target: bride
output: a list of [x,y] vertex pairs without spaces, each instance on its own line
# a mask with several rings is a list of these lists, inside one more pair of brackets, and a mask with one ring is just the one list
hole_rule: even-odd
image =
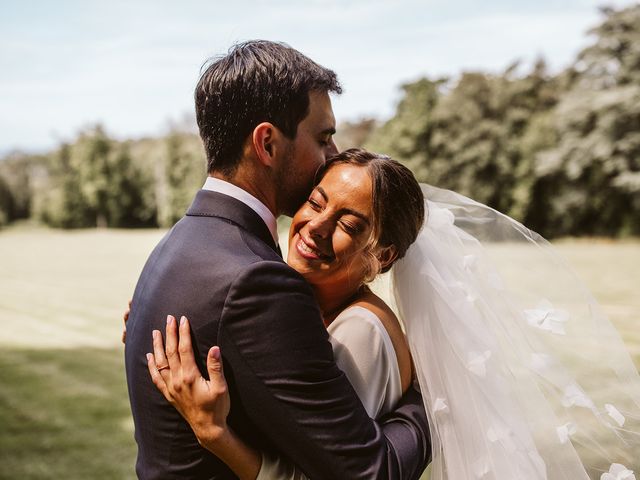
[[[329,331],[337,364],[344,371],[371,417],[378,417],[390,410],[414,378],[419,383],[429,419],[432,441],[432,479],[575,479],[632,480],[640,457],[640,379],[618,335],[588,293],[543,239],[503,214],[452,192],[417,184],[411,172],[393,159],[353,148],[332,158],[319,175],[319,183],[294,217],[290,228],[288,263],[312,285]],[[148,355],[149,370],[155,385],[188,421],[202,445],[224,460],[241,479],[305,478],[303,473],[285,459],[254,451],[246,439],[238,438],[225,421],[230,407],[219,348],[212,347],[207,358],[209,381],[201,377],[193,359],[187,318],[182,318],[178,332],[175,321],[167,324],[166,350],[180,353],[167,358],[160,334],[154,336],[154,353]],[[367,286],[376,275],[391,270],[393,292],[386,303]]]

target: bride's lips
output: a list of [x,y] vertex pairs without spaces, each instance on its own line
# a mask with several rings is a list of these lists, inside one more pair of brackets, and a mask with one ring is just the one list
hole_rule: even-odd
[[333,257],[330,255],[328,255],[319,250],[315,243],[310,240],[306,240],[298,233],[298,237],[295,243],[295,248],[299,255],[306,259],[311,260],[319,260],[330,261]]

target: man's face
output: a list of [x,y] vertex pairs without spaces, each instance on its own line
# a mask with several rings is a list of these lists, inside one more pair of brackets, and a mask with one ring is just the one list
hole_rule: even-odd
[[337,153],[337,149],[332,137],[335,132],[335,119],[332,109],[330,98],[328,92],[310,92],[309,97],[309,113],[298,125],[297,134],[294,140],[290,141],[285,157],[278,172],[277,179],[279,202],[281,213],[292,216],[301,204],[306,201],[308,196],[312,189],[316,173],[329,157]]

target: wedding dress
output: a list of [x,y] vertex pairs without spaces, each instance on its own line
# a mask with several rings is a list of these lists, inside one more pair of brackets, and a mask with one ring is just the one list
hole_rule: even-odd
[[620,337],[581,282],[545,240],[516,221],[488,207],[450,191],[422,185],[427,213],[426,224],[405,257],[392,268],[392,287],[399,317],[405,328],[429,420],[432,440],[432,480],[568,479],[635,480],[633,470],[640,470],[640,378]]
[[376,314],[366,308],[359,306],[352,306],[340,313],[327,329],[337,365],[346,375],[371,418],[376,418],[392,410],[402,395],[401,377],[396,354],[389,334]]

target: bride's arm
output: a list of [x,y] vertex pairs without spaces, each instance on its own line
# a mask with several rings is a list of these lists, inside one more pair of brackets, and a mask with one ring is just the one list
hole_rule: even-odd
[[202,377],[195,362],[191,340],[189,323],[185,316],[181,318],[179,339],[177,323],[174,317],[168,316],[167,321],[166,356],[160,331],[153,331],[153,341],[154,353],[147,354],[148,366],[153,382],[165,397],[189,423],[201,445],[218,457],[242,480],[255,480],[262,464],[261,454],[240,439],[226,423],[230,407],[230,400],[223,371],[220,350],[216,345],[210,349],[207,356],[207,366],[209,381]]
[[[148,366],[153,382],[165,397],[180,413],[190,425],[200,444],[219,458],[242,480],[268,480],[272,479],[291,480],[303,480],[307,478],[291,463],[279,457],[259,453],[242,440],[226,423],[230,405],[230,400],[224,375],[219,347],[212,347],[207,354],[207,368],[209,375],[209,380],[204,379],[197,368],[193,354],[188,320],[184,316],[180,323],[179,332],[174,318],[170,316],[167,324],[166,337],[166,356],[160,332],[155,330],[153,337],[154,354],[147,354]],[[167,365],[171,368],[162,368]]]

